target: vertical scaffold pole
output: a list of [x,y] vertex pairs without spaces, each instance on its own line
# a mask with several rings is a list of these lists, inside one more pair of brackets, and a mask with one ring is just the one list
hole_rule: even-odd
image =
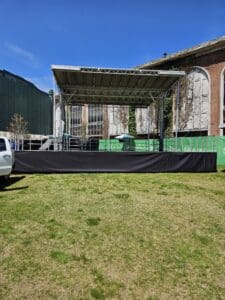
[[148,105],[147,112],[148,116],[147,117],[147,123],[148,121],[147,128],[147,132],[148,138],[147,136],[148,140],[148,147],[147,145],[148,149],[148,153],[150,151],[150,147],[149,143],[150,137],[150,105]]
[[57,133],[56,126],[56,83],[54,75],[53,76],[53,96],[52,94],[53,108],[52,120],[53,126],[53,131],[54,147],[53,145],[54,150],[57,150],[56,143],[55,144],[56,136],[56,131]]
[[159,151],[162,152],[164,151],[164,101],[166,97],[166,93],[164,93],[160,99],[160,128],[159,145]]
[[177,88],[176,103],[176,115],[175,113],[176,119],[176,123],[175,121],[176,125],[175,138],[176,144],[176,150],[177,152],[178,144],[178,139],[179,123],[179,110],[180,94],[180,79],[177,83]]
[[53,88],[53,93],[52,97],[53,105],[52,109],[53,109],[52,119],[53,131],[53,135],[55,138],[56,134],[56,105],[55,101],[56,91],[56,84],[55,80],[54,75],[52,75],[53,77],[52,76]]

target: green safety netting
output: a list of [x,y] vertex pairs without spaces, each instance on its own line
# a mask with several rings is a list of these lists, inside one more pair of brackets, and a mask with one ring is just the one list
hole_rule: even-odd
[[[225,137],[215,136],[208,136],[206,137],[189,137],[169,138],[164,138],[164,151],[179,152],[217,152],[217,165],[225,165]],[[135,151],[141,152],[152,151],[159,151],[159,143],[157,139],[135,139]],[[99,142],[99,151],[122,151],[123,145],[124,144],[115,139],[101,139]]]

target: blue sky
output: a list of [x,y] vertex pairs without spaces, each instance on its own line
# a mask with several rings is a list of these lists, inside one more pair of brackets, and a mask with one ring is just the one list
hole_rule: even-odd
[[5,69],[32,81],[41,89],[48,90],[53,87],[50,66],[54,64],[107,67],[131,67],[161,57],[165,51],[169,54],[221,36],[225,34],[225,0],[219,0],[87,0],[0,0],[0,69]]

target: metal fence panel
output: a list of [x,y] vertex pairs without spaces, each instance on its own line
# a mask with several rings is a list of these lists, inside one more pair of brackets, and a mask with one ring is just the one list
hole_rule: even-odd
[[[173,152],[217,152],[217,165],[225,165],[225,137],[215,136],[205,136],[203,137],[189,137],[169,138],[164,138],[164,151]],[[159,143],[157,139],[142,140],[136,139],[135,142],[135,151],[142,152],[155,151],[159,151]],[[122,144],[117,140],[113,139],[109,140],[103,139],[99,141],[99,151],[122,151]]]

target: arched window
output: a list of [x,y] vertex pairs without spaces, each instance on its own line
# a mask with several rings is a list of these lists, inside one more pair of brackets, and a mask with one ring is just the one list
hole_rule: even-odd
[[210,106],[210,92],[209,77],[207,73],[203,68],[199,67],[194,67],[184,80],[181,89],[182,89],[179,107],[179,131],[187,135],[208,135],[209,126]]

